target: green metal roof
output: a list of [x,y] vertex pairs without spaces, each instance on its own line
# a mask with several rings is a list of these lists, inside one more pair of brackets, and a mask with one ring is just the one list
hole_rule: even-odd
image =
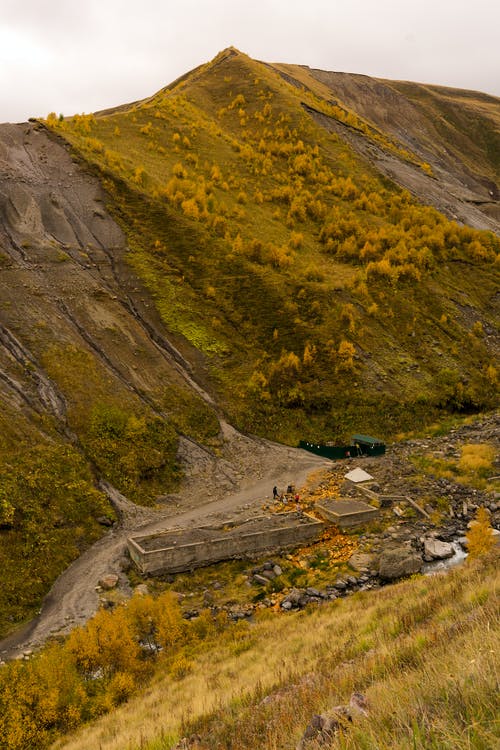
[[354,434],[351,438],[353,444],[357,442],[366,444],[375,445],[382,445],[384,444],[382,440],[367,435],[359,434]]

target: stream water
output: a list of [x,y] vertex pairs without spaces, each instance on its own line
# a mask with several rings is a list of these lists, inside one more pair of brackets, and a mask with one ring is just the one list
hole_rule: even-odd
[[466,559],[467,554],[458,541],[454,541],[451,543],[454,550],[453,556],[445,559],[432,561],[423,565],[422,569],[422,573],[427,574],[431,574],[445,571],[462,563]]

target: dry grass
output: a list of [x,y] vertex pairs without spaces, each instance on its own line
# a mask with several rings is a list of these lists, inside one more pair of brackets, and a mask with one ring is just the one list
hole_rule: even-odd
[[[498,554],[441,577],[420,577],[370,594],[360,594],[324,607],[282,617],[265,611],[252,625],[241,624],[227,631],[213,647],[191,661],[191,673],[178,681],[160,674],[144,694],[55,747],[74,750],[93,747],[105,750],[167,750],[181,734],[197,731],[204,738],[202,747],[232,750],[293,748],[311,714],[348,701],[351,690],[365,692],[372,708],[369,721],[353,725],[352,731],[331,746],[341,748],[437,748],[486,750],[495,747],[499,737],[495,717],[498,710],[496,645],[499,627],[498,608],[495,593],[499,575],[495,568]],[[263,703],[265,694],[272,697]]]
[[496,451],[492,445],[481,443],[483,444],[469,444],[462,447],[460,459],[458,463],[458,468],[463,474],[470,475],[475,475],[483,477],[487,476],[493,469],[493,465],[496,455]]
[[461,454],[459,459],[449,459],[438,457],[428,454],[413,457],[413,462],[417,468],[425,474],[431,474],[439,478],[444,478],[462,483],[482,490],[495,489],[496,482],[487,481],[495,472],[495,461],[497,453],[494,445],[487,443],[479,443],[477,444],[465,444],[460,448]]

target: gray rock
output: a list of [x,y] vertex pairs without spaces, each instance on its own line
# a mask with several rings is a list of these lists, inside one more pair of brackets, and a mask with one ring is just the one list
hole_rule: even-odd
[[113,526],[113,521],[110,517],[106,516],[100,516],[95,520],[101,525],[106,527],[110,527]]
[[356,552],[351,557],[348,562],[348,565],[354,570],[361,572],[367,571],[373,567],[374,561],[374,556],[366,553]]
[[171,750],[196,750],[196,748],[201,748],[201,737],[198,735],[192,735],[189,737],[185,737],[180,740]]
[[291,602],[290,603],[295,606],[298,606],[300,601],[303,596],[303,592],[302,592],[298,589],[292,589],[289,593],[285,598],[285,601]]
[[[335,736],[342,725],[338,716],[334,715],[323,714],[319,715],[314,715],[307,726],[301,739],[297,745],[295,750],[305,750],[308,748],[314,748],[327,747]],[[348,721],[347,716],[344,720]]]
[[368,706],[365,697],[360,693],[356,692],[351,695],[350,701],[348,706],[344,705],[337,706],[331,709],[328,713],[314,715],[306,728],[302,737],[296,747],[296,750],[316,750],[319,748],[328,748],[332,747],[332,741],[339,731],[347,728],[351,722],[359,720],[368,715]]
[[322,596],[320,591],[317,589],[312,587],[308,587],[306,590],[306,594],[311,597],[315,597],[320,598]]
[[424,557],[432,559],[444,559],[454,556],[454,551],[453,546],[448,542],[444,542],[437,539],[429,538],[424,539]]
[[284,600],[281,604],[281,608],[288,611],[292,609],[294,607],[293,606],[292,602],[288,600]]
[[386,580],[393,580],[419,572],[422,565],[422,557],[416,552],[406,547],[400,547],[382,552],[379,562],[379,573],[380,577]]
[[265,585],[269,583],[269,579],[260,574],[257,573],[253,575],[253,580],[258,583],[263,584]]
[[276,576],[276,575],[272,569],[266,569],[262,571],[262,576],[268,580],[272,580],[277,577]]
[[99,579],[98,584],[103,590],[111,590],[117,586],[119,580],[118,575],[110,573],[105,575]]

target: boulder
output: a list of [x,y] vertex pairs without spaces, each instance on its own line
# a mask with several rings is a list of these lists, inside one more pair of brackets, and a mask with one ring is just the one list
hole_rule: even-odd
[[[335,736],[342,725],[340,717],[336,715],[322,714],[317,714],[312,717],[295,749],[298,750],[305,750],[330,746],[332,740]],[[347,716],[343,721],[348,721]]]
[[196,750],[196,748],[201,748],[201,737],[198,735],[192,735],[189,737],[185,737],[180,740],[171,750]]
[[265,585],[269,583],[269,579],[258,573],[257,573],[253,575],[253,580],[257,583]]
[[424,541],[424,556],[428,559],[445,559],[454,556],[454,549],[451,543],[447,542],[444,542],[434,538],[426,538]]
[[349,705],[342,705],[332,708],[328,713],[314,715],[305,730],[303,735],[296,747],[296,750],[315,750],[318,748],[328,748],[332,747],[332,741],[339,731],[348,728],[350,723],[368,715],[368,705],[365,697],[360,693],[355,692],[351,696]]
[[379,573],[380,577],[386,580],[393,580],[419,572],[422,566],[422,559],[420,555],[409,547],[399,547],[392,549],[386,550],[382,552],[379,560]]
[[317,589],[313,587],[308,587],[305,592],[308,596],[317,598],[321,598],[322,596],[321,592]]
[[118,575],[110,573],[103,576],[99,579],[98,583],[100,587],[104,590],[111,590],[117,586],[119,580]]
[[272,569],[264,569],[262,572],[262,577],[263,577],[269,581],[274,579],[275,577],[276,579],[276,575]]
[[113,519],[108,516],[100,516],[96,519],[99,524],[106,527],[110,527],[113,526]]
[[285,598],[285,601],[289,601],[292,605],[297,606],[303,596],[303,592],[298,589],[293,588],[288,594]]

